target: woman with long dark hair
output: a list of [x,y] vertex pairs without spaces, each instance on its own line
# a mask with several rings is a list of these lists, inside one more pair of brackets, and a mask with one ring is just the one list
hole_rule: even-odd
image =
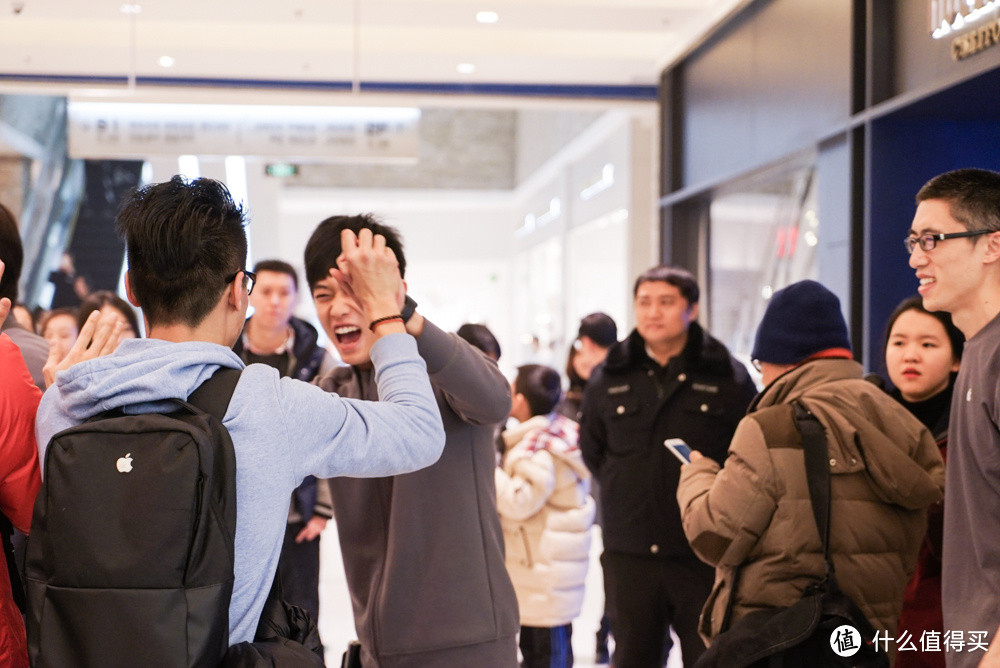
[[[964,339],[947,312],[929,312],[924,308],[920,297],[916,296],[902,301],[890,316],[887,325],[885,356],[886,368],[893,387],[890,393],[932,432],[941,451],[942,458],[946,459],[948,425],[953,387],[963,351]],[[941,606],[941,562],[943,507],[943,501],[928,508],[928,532],[921,546],[916,569],[906,589],[897,632],[897,639],[908,633],[917,649],[922,650],[921,640],[925,633],[937,633],[939,638],[944,633]],[[945,668],[945,652],[901,651],[897,655],[896,668]]]

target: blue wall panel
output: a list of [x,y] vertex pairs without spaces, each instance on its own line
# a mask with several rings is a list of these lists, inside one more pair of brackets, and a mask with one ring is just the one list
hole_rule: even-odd
[[[903,114],[887,117],[873,123],[869,189],[870,209],[866,272],[869,298],[867,325],[868,350],[873,352],[868,366],[884,370],[882,348],[885,321],[897,302],[916,293],[917,283],[901,241],[907,234],[916,208],[915,195],[922,185],[936,175],[953,169],[972,167],[1000,170],[1000,122],[993,120],[950,120],[945,118],[921,117],[920,110],[909,110]],[[967,101],[961,97],[951,97],[956,109],[963,109]]]

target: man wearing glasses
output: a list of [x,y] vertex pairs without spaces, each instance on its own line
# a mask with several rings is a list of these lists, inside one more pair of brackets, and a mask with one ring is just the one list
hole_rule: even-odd
[[[947,311],[967,339],[962,365],[956,381],[951,414],[946,482],[942,594],[945,631],[953,633],[987,632],[992,636],[1000,624],[1000,540],[996,539],[1000,518],[1000,387],[996,378],[1000,362],[1000,173],[978,169],[961,169],[939,175],[925,184],[917,194],[917,208],[906,243],[910,265],[915,271],[924,305],[930,311]],[[974,652],[949,653],[948,666],[1000,666],[1000,641],[994,640],[988,653]]]
[[[412,472],[436,462],[442,451],[445,435],[426,371],[413,338],[406,333],[400,316],[402,285],[397,260],[379,235],[344,233],[344,251],[335,270],[352,288],[378,326],[372,328],[372,362],[379,379],[381,403],[345,400],[299,380],[280,377],[276,369],[264,364],[246,365],[231,349],[243,328],[254,275],[244,269],[247,252],[244,214],[222,183],[208,179],[188,181],[177,175],[168,182],[147,186],[126,198],[116,220],[125,240],[128,260],[127,293],[134,306],[141,307],[149,338],[124,340],[112,354],[84,361],[58,373],[39,406],[36,431],[41,455],[53,434],[107,410],[122,408],[127,414],[165,411],[171,398],[186,398],[220,368],[243,369],[222,422],[231,436],[236,456],[237,516],[234,558],[234,582],[228,617],[230,645],[252,640],[278,564],[292,491],[309,475],[325,478],[337,476],[374,477]],[[177,663],[152,655],[150,664]],[[156,630],[136,628],[127,631],[146,635]],[[124,512],[128,509],[108,508],[107,512]],[[72,615],[60,618],[72,625]]]

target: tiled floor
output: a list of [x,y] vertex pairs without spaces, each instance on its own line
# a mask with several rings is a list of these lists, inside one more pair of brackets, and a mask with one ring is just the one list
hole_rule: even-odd
[[[320,620],[319,625],[322,638],[327,649],[327,665],[332,668],[340,666],[340,657],[348,642],[356,637],[335,527],[331,521],[323,535],[321,546]],[[602,549],[599,530],[595,528],[595,534],[591,552],[591,559],[582,613],[574,623],[573,640],[576,668],[592,668],[600,664],[594,663],[595,635],[603,610],[603,585],[599,557]],[[671,654],[667,668],[681,668],[680,653],[676,650]]]

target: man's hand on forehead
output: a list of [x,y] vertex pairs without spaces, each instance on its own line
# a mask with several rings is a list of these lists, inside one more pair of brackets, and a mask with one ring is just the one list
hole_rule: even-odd
[[374,307],[380,312],[387,309],[391,310],[394,303],[398,309],[402,303],[397,296],[403,292],[400,288],[402,282],[399,272],[399,264],[392,250],[386,246],[385,236],[374,234],[370,229],[364,228],[356,234],[350,230],[341,230],[341,253],[337,260],[337,270],[331,270],[331,274],[340,285],[350,289],[353,298],[367,307]]
[[331,267],[329,271],[329,275],[336,283],[337,289],[342,292],[348,297],[356,302],[360,305],[358,298],[351,286],[349,278],[341,270],[336,267]]

